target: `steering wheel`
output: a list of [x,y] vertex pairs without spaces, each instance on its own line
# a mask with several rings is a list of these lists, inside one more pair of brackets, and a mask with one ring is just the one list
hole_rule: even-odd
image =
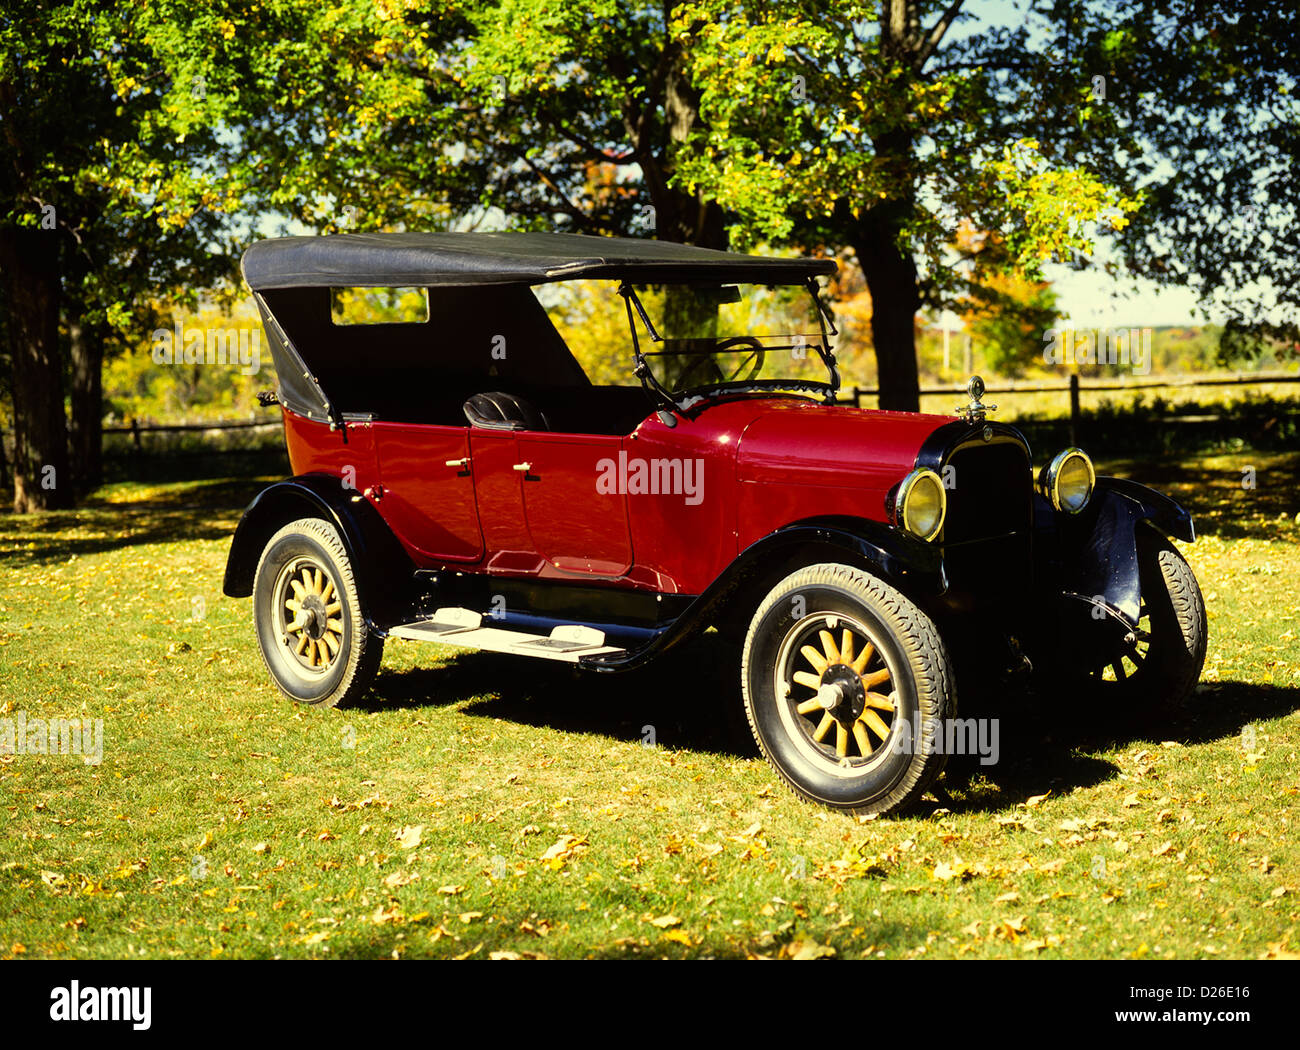
[[765,361],[766,349],[758,338],[750,336],[739,336],[724,340],[717,345],[716,351],[720,352],[735,346],[750,346],[754,352],[751,356],[743,359],[728,381],[732,382],[738,381],[742,372],[751,359],[754,363],[753,368],[740,381],[753,380],[761,371]]
[[707,366],[712,369],[714,375],[701,385],[708,385],[727,381],[713,356],[703,355],[697,360],[688,365],[677,377],[673,385],[681,390],[692,389],[692,384],[686,380],[701,368],[701,366]]

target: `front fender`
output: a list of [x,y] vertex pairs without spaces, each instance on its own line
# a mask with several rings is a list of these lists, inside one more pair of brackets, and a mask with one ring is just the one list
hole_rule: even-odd
[[691,603],[671,625],[646,646],[621,656],[581,658],[579,666],[600,671],[624,671],[643,665],[709,625],[722,607],[764,585],[776,566],[787,565],[796,555],[804,565],[832,559],[863,567],[914,596],[938,596],[948,588],[940,549],[878,521],[845,517],[823,517],[795,522],[769,533],[746,548],[708,588]]
[[1096,480],[1096,493],[1107,493],[1124,498],[1137,506],[1141,520],[1151,523],[1167,534],[1186,542],[1194,542],[1196,538],[1193,519],[1190,513],[1176,501],[1160,492],[1130,480],[1109,476],[1099,476]]
[[1141,595],[1136,532],[1140,524],[1149,524],[1172,536],[1190,542],[1196,538],[1191,514],[1174,500],[1141,484],[1103,475],[1097,478],[1094,494],[1086,509],[1076,516],[1055,511],[1041,495],[1035,497],[1035,531],[1040,577],[1058,592],[1092,603],[1106,613],[1118,612],[1131,626],[1138,624]]
[[268,540],[282,526],[301,517],[318,517],[330,522],[337,529],[351,561],[359,599],[368,619],[385,620],[402,607],[415,567],[374,507],[355,490],[344,488],[337,477],[323,474],[306,474],[270,486],[259,493],[245,511],[232,539],[222,589],[230,597],[246,597],[252,594],[256,567]]
[[828,516],[800,521],[783,527],[755,542],[737,558],[737,566],[749,563],[760,565],[778,551],[798,546],[840,551],[864,563],[876,574],[908,591],[928,596],[939,596],[948,589],[941,548],[882,522],[842,516]]

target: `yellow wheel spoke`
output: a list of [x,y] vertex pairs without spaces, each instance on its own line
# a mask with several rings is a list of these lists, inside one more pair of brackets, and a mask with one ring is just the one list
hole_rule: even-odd
[[849,733],[845,726],[837,722],[836,752],[839,757],[846,757],[848,748]]
[[335,589],[332,581],[327,580],[322,595],[322,602],[329,603],[335,594]]
[[874,653],[874,647],[869,641],[865,648],[852,663],[852,669],[860,675],[864,672],[870,660]]
[[794,682],[804,685],[815,690],[820,687],[820,680],[819,676],[805,671],[796,671],[792,677]]
[[296,579],[294,579],[289,581],[290,585],[294,592],[296,598],[300,601],[306,596],[307,592],[302,583]]
[[296,612],[301,608],[301,602],[294,598],[290,598],[285,601],[285,607]]
[[327,630],[340,634],[342,633],[343,627],[343,621],[340,619],[328,619],[326,625]]
[[869,689],[873,686],[880,684],[889,680],[891,676],[888,668],[884,668],[862,677],[862,681],[865,688]]
[[853,733],[862,757],[869,757],[873,749],[869,736],[861,720],[853,724]]
[[825,671],[829,664],[820,652],[810,645],[804,645],[800,651],[807,658],[814,668],[819,674]]
[[835,719],[828,712],[823,715],[823,717],[813,734],[814,741],[820,743],[825,737],[830,730],[836,723]]
[[336,601],[327,605],[325,611],[328,616],[332,616],[341,612],[342,607],[340,602]]
[[877,693],[868,692],[865,697],[865,701],[867,706],[891,713],[895,710],[895,706],[887,696]]
[[296,633],[306,626],[308,621],[300,617],[295,619],[295,620],[286,626],[286,631],[290,633]]
[[811,714],[821,709],[821,702],[815,697],[800,703],[795,710],[801,715],[806,715]]
[[327,633],[321,638],[328,650],[331,659],[339,651],[339,639],[334,633]]
[[868,727],[883,741],[889,736],[889,728],[872,709],[866,708],[862,715],[860,721]]
[[822,642],[825,655],[828,663],[840,663],[840,655],[832,635],[828,630],[820,630],[819,635]]
[[840,648],[840,657],[842,662],[851,665],[854,659],[854,644],[852,632],[846,627],[842,632]]
[[323,573],[318,569],[311,570],[313,577],[313,590],[317,595],[321,594],[323,583]]

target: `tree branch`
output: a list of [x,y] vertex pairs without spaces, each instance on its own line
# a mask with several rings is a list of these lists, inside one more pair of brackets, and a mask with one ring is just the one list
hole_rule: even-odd
[[959,13],[962,6],[963,0],[955,0],[949,6],[933,27],[918,51],[913,64],[915,69],[918,73],[937,47]]

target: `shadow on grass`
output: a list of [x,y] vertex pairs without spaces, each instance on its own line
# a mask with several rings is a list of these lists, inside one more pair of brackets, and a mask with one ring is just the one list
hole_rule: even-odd
[[[1245,452],[1215,455],[1216,464],[1208,465],[1203,458],[1167,457],[1105,462],[1098,472],[1115,474],[1159,490],[1182,504],[1192,513],[1198,535],[1218,535],[1225,539],[1248,538],[1274,540],[1289,536],[1298,509],[1296,493],[1300,491],[1300,452]],[[1254,488],[1244,487],[1243,481],[1253,481]],[[1255,473],[1247,476],[1247,467]]]
[[147,498],[136,501],[115,501],[115,489],[130,493],[130,486],[112,486],[100,490],[82,505],[87,508],[108,510],[123,509],[192,510],[202,509],[241,512],[261,490],[282,478],[268,475],[255,477],[222,477],[149,488]]
[[951,758],[941,785],[944,794],[955,792],[959,796],[942,798],[948,808],[961,812],[1002,810],[1051,789],[1055,795],[1113,780],[1121,771],[1114,763],[1088,753],[1171,741],[1188,746],[1239,737],[1248,724],[1284,716],[1300,709],[1300,689],[1242,682],[1202,684],[1183,710],[1171,714],[1122,717],[1108,711],[1106,724],[1098,721],[1099,708],[1082,703],[1061,705],[1055,697],[1029,694],[1016,697],[996,711],[966,711],[964,716],[983,715],[1000,718],[999,762],[981,767],[977,755]]
[[[193,511],[115,511],[110,517],[87,512],[60,515],[57,519],[26,523],[21,541],[25,548],[0,553],[0,563],[12,567],[63,562],[73,555],[86,556],[135,546],[228,538],[233,534],[234,522],[198,518]],[[69,530],[84,530],[94,534],[74,537],[64,535],[44,537],[49,541],[41,544],[42,534]],[[5,542],[3,523],[0,523],[0,545]],[[24,544],[34,542],[38,545],[27,550]]]
[[[645,742],[651,730],[658,746],[736,758],[756,758],[760,755],[744,720],[735,658],[721,639],[711,633],[641,670],[620,675],[598,675],[561,665],[477,652],[461,654],[444,667],[383,674],[360,707],[373,712],[399,706],[444,706],[467,703],[464,713],[562,732],[592,734],[626,742]],[[995,710],[984,702],[962,711],[962,716],[999,719],[998,761],[985,767],[977,755],[953,756],[935,794],[942,806],[957,812],[999,812],[1049,790],[1058,795],[1104,783],[1120,775],[1117,764],[1091,753],[1172,740],[1187,746],[1239,736],[1246,725],[1300,711],[1300,689],[1239,682],[1205,683],[1184,710],[1171,716],[1127,717],[1080,702],[1063,703],[1058,694],[1024,692],[1004,698]]]
[[[622,915],[621,927],[609,931],[607,942],[576,950],[555,953],[546,940],[540,939],[519,928],[538,904],[530,901],[522,907],[504,909],[503,921],[487,925],[482,918],[473,926],[462,925],[453,920],[442,926],[453,934],[426,941],[411,931],[438,927],[437,919],[429,919],[422,928],[407,924],[384,928],[368,936],[336,936],[330,940],[330,957],[342,959],[389,959],[397,949],[407,959],[453,959],[460,957],[488,960],[494,952],[516,953],[526,958],[540,956],[600,959],[671,958],[746,960],[752,951],[775,958],[790,941],[803,939],[797,934],[774,937],[761,946],[754,935],[748,944],[728,938],[716,929],[691,931],[701,939],[688,950],[656,940],[659,931],[651,931],[631,920],[644,907],[639,901]],[[876,920],[866,927],[872,948],[909,947],[925,940],[925,933],[914,926],[891,920]],[[549,918],[564,922],[569,916],[548,901]]]
[[274,478],[233,479],[224,478],[146,490],[143,498],[115,500],[113,496],[129,494],[132,490],[103,489],[77,509],[24,516],[0,513],[0,547],[12,545],[18,547],[0,554],[0,563],[16,566],[66,561],[71,555],[86,556],[132,546],[230,538],[243,508]]
[[753,758],[759,754],[745,723],[738,680],[738,660],[716,634],[707,634],[639,670],[613,675],[594,674],[563,664],[484,652],[461,652],[443,667],[382,674],[358,707],[373,711],[405,706],[446,706],[470,701],[464,713],[560,731],[589,733],[627,742],[652,741],[662,747]]

